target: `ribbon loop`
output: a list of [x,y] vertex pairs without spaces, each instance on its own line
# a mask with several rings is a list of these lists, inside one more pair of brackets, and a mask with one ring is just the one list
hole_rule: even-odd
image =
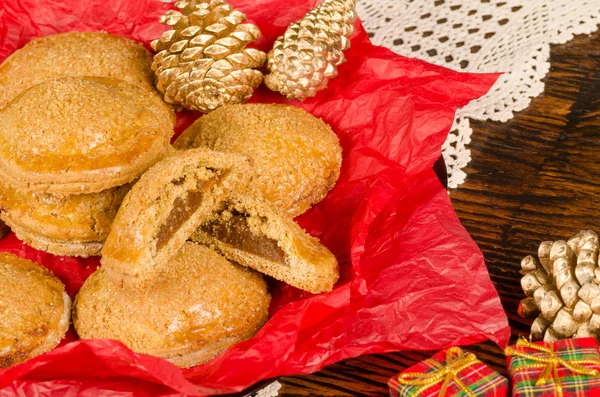
[[563,389],[558,372],[558,368],[562,366],[579,375],[594,376],[598,376],[598,370],[587,368],[583,365],[588,364],[600,365],[600,361],[596,360],[570,360],[564,359],[555,355],[553,344],[549,344],[549,346],[542,346],[531,342],[521,337],[517,342],[516,347],[525,347],[545,354],[548,356],[540,356],[519,351],[510,347],[505,349],[506,356],[514,356],[526,359],[534,362],[534,364],[520,366],[516,371],[534,368],[542,368],[542,371],[535,384],[536,386],[545,385],[551,380],[554,382],[557,396],[563,397]]
[[457,374],[472,365],[480,362],[474,354],[470,353],[465,353],[460,347],[452,347],[446,351],[446,363],[445,367],[438,363],[441,366],[436,371],[428,373],[421,373],[413,372],[400,374],[398,378],[398,383],[405,385],[416,386],[420,387],[415,392],[415,396],[422,394],[425,390],[441,382],[442,384],[438,397],[444,397],[450,382],[454,382],[468,397],[476,397],[474,393],[458,378]]

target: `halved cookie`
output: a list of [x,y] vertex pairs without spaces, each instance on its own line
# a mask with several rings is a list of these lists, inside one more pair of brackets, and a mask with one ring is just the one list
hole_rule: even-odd
[[192,236],[191,241],[207,245],[231,260],[259,271],[295,287],[314,293],[330,292],[339,277],[338,264],[334,255],[315,238],[309,235],[284,212],[265,200],[255,197],[234,193],[212,214]]
[[102,32],[70,32],[47,36],[33,40],[7,58],[0,66],[0,109],[22,92],[36,85],[49,80],[64,77],[87,76],[107,77],[119,79],[149,91],[154,91],[153,82],[153,74],[151,70],[152,56],[142,45],[132,40]]
[[197,147],[206,147],[215,150],[245,154],[253,160],[255,175],[249,185],[250,190],[282,208],[292,216],[300,215],[313,205],[321,201],[339,178],[342,158],[342,150],[337,137],[329,125],[302,109],[290,106],[271,104],[244,104],[224,106],[200,118],[181,134],[174,144],[175,148],[182,149]]
[[92,193],[130,182],[163,157],[167,155],[175,121],[174,112],[156,94],[116,79],[92,77],[78,77],[54,80],[37,85],[22,93],[0,112],[0,176],[16,188],[39,192],[67,194],[77,194]]
[[163,160],[144,173],[125,198],[119,210],[103,248],[101,262],[108,275],[119,284],[126,283],[140,286],[150,279],[160,267],[169,266],[169,258],[174,256],[193,232],[217,207],[232,191],[244,188],[251,174],[251,163],[245,156],[216,152],[206,149],[195,149],[177,152]]
[[31,234],[38,235],[47,240],[78,242],[101,242],[105,240],[110,230],[111,225],[123,199],[131,187],[129,184],[105,190],[98,193],[63,196],[58,196],[51,194],[37,193],[16,189],[0,180],[0,216],[6,223],[14,229],[26,229]]
[[170,262],[169,266],[157,272],[154,283],[143,289],[132,289],[124,288],[112,282],[102,267],[88,278],[76,297],[73,313],[73,323],[81,339],[98,338],[118,339],[134,351],[162,357],[181,367],[189,367],[206,362],[237,342],[251,338],[267,320],[270,298],[263,277],[254,271],[232,263],[204,246],[187,242]]
[[7,253],[0,253],[0,368],[11,366],[22,362],[53,349],[58,344],[65,334],[69,326],[71,303],[70,299],[66,293],[64,285],[45,268],[35,263]]

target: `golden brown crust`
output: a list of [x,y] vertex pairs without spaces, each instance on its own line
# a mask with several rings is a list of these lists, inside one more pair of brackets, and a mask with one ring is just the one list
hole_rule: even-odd
[[68,329],[70,310],[70,300],[65,291],[64,285],[46,269],[36,263],[19,258],[12,254],[0,253],[0,368],[6,367],[20,363],[54,348],[60,341]]
[[[103,245],[103,241],[99,241],[77,242],[65,240],[56,240],[50,239],[26,228],[13,226],[12,230],[18,239],[36,249],[51,253],[51,254],[61,256],[76,256],[80,257],[99,256]],[[3,214],[1,218],[6,219]]]
[[151,67],[152,57],[149,51],[135,41],[103,32],[70,32],[47,36],[33,40],[7,58],[0,66],[0,109],[22,92],[40,83],[53,79],[66,77],[89,76],[107,77],[119,79],[149,91],[154,91]]
[[98,338],[109,338],[119,340],[135,351],[163,357],[182,367],[188,367],[208,361],[236,342],[251,338],[267,320],[270,297],[261,275],[251,270],[232,263],[205,247],[187,242],[175,257],[171,259],[169,267],[157,272],[155,282],[145,289],[125,289],[112,282],[102,267],[88,278],[76,298],[73,313],[73,323],[81,339]]
[[119,80],[93,77],[55,79],[35,86],[19,95],[6,107],[0,111],[0,176],[15,187],[38,192],[69,194],[92,193],[130,182],[167,154],[175,120],[173,110],[163,103],[158,95]]
[[169,258],[173,257],[206,216],[210,214],[231,191],[244,187],[251,173],[250,161],[245,156],[215,152],[207,149],[196,149],[186,151],[178,151],[157,164],[146,172],[133,187],[122,203],[103,248],[101,262],[107,273],[115,282],[140,287],[151,280],[158,269],[169,264]]
[[105,190],[98,193],[63,196],[58,196],[50,194],[29,192],[21,189],[16,189],[0,180],[0,206],[3,218],[11,227],[26,229],[35,234],[50,240],[77,242],[98,242],[106,239],[115,216],[124,197],[131,187],[129,184]]
[[328,191],[333,187],[339,176],[342,157],[342,153],[337,136],[327,124],[302,109],[290,106],[269,104],[247,104],[224,106],[200,118],[181,135],[174,144],[175,148],[207,147],[215,150],[245,154],[254,160],[255,176],[249,185],[252,190],[283,209],[293,216],[299,215],[324,198]]
[[[239,193],[233,193],[219,211],[215,211],[194,234],[190,240],[209,246],[230,260],[249,267],[296,287],[314,293],[330,292],[339,277],[338,263],[334,255],[315,238],[309,235],[284,212],[266,200]],[[258,239],[265,239],[275,242],[283,257],[279,257],[279,252],[272,249],[266,243],[266,254],[256,251]],[[243,246],[240,241],[238,232],[241,228],[254,235],[250,238],[254,247]],[[232,234],[219,225],[232,224],[237,230]],[[243,217],[244,226],[231,222],[232,217]]]

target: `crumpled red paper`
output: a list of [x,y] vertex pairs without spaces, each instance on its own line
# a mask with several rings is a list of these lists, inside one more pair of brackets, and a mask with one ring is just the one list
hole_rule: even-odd
[[[290,374],[306,374],[343,359],[364,354],[401,350],[433,350],[490,339],[505,347],[509,334],[507,319],[485,267],[482,254],[457,219],[448,196],[431,169],[450,128],[455,110],[487,92],[498,76],[460,73],[402,56],[372,45],[359,22],[340,74],[317,97],[289,104],[300,106],[331,124],[343,147],[343,166],[339,182],[322,202],[297,220],[301,225],[335,253],[340,263],[342,276],[333,292],[315,296],[279,283],[272,290],[271,318],[253,339],[235,345],[210,363],[183,371],[161,359],[132,352],[119,342],[107,340],[78,341],[72,330],[58,349],[17,366],[0,371],[0,394],[93,396],[126,395],[202,395],[239,391],[260,380]],[[0,61],[34,38],[59,32],[103,30],[147,43],[167,29],[157,22],[160,15],[173,6],[156,0],[14,0],[0,3]],[[290,23],[302,17],[317,0],[230,0],[261,28],[263,37],[256,45],[265,51]],[[11,235],[0,241],[0,249],[37,261],[52,270],[65,284],[72,297],[98,264],[98,260],[57,257],[31,249]],[[289,103],[281,96],[261,87],[251,101]],[[200,114],[185,112],[179,116],[178,131],[191,123]]]

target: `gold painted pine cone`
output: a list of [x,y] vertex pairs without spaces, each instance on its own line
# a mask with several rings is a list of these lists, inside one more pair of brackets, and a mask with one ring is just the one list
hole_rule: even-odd
[[354,25],[357,15],[355,11],[356,0],[324,0],[321,4],[312,10],[301,20],[290,25],[284,34],[276,40],[273,49],[269,52],[267,64],[270,73],[265,78],[265,83],[271,90],[280,92],[289,99],[303,99],[315,96],[317,92],[327,87],[329,80],[337,75],[337,66],[345,62],[344,51],[351,47],[349,38],[354,32]]
[[533,339],[542,339],[549,343],[561,339],[576,337],[600,337],[600,268],[598,268],[598,256],[599,242],[597,233],[585,229],[567,241],[546,241],[541,243],[538,252],[538,259],[528,255],[521,261],[522,273],[521,285],[527,298],[521,301],[519,314],[527,316],[539,313],[530,328]]
[[173,28],[151,43],[152,48],[156,51],[152,68],[157,77],[157,88],[163,95],[166,102],[206,113],[220,106],[245,102],[251,97],[255,88],[262,82],[263,74],[254,68],[262,67],[266,60],[266,54],[260,50],[244,48],[260,37],[260,31],[255,25],[243,22],[247,19],[244,14],[234,9],[225,0],[181,0],[174,5],[180,10],[171,10],[161,17],[160,22]]

